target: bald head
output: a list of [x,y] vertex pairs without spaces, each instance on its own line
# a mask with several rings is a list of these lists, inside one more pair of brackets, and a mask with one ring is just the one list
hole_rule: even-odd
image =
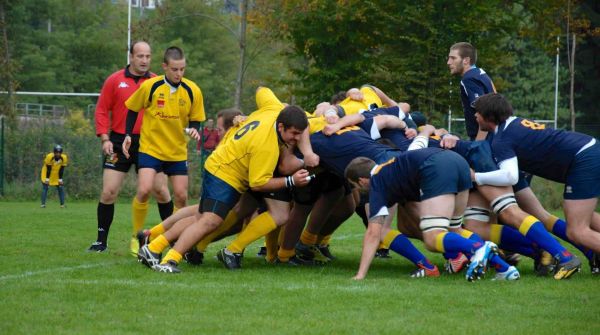
[[151,50],[150,46],[147,42],[141,41],[137,41],[132,44],[130,48],[130,62],[129,71],[134,75],[138,76],[142,76],[150,70],[151,58]]

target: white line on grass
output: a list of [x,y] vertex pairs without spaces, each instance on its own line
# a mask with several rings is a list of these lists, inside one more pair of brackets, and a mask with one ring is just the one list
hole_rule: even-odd
[[118,264],[130,263],[129,259],[128,261],[123,261],[104,263],[85,264],[74,266],[53,268],[36,271],[27,271],[23,273],[19,274],[9,275],[0,276],[0,281],[25,278],[43,274],[59,272],[64,272],[77,270],[82,269],[86,269],[105,266],[110,266]]
[[[45,279],[39,282],[45,285],[51,283],[55,283],[62,286],[66,284],[73,285],[110,286],[113,287],[117,285],[135,287],[139,287],[141,283],[139,278],[134,280],[128,279],[115,279],[103,278],[101,279]],[[228,282],[199,282],[194,284],[163,280],[157,281],[144,281],[144,285],[151,285],[154,287],[160,287],[179,288],[187,290],[204,289],[202,290],[210,289],[217,290],[230,289],[232,284]],[[335,289],[340,291],[363,292],[379,290],[378,286],[374,285],[364,286],[366,285],[356,285],[349,280],[348,285],[326,286],[327,290]],[[274,288],[282,289],[290,291],[304,291],[308,289],[318,289],[318,286],[313,283],[309,282],[305,284],[295,283],[291,284],[281,283],[273,283],[267,288],[270,290]],[[237,284],[236,289],[258,290],[267,289],[265,286],[257,284]]]

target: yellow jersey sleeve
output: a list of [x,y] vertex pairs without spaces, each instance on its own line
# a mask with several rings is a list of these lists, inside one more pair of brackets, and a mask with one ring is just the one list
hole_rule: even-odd
[[194,83],[190,81],[187,81],[192,90],[193,98],[194,96],[191,106],[189,121],[197,121],[202,122],[206,120],[204,105],[203,100],[203,96],[200,88]]
[[314,116],[311,114],[307,113],[307,115],[309,126],[309,134],[313,134],[317,132],[322,131],[326,124],[327,124],[324,117],[322,116]]
[[148,107],[149,105],[149,97],[150,85],[156,81],[154,80],[145,80],[141,85],[130,97],[126,100],[125,105],[128,109],[137,112]]
[[349,97],[345,99],[338,105],[343,108],[345,115],[350,115],[359,113],[359,111],[364,110],[368,110],[371,105],[375,103],[378,107],[382,107],[382,102],[375,92],[372,87],[368,86],[363,86],[360,90],[363,94],[364,97],[362,101],[356,101],[349,98]]
[[40,174],[40,180],[43,182],[45,182],[47,171],[47,165],[53,166],[52,160],[53,162],[53,153],[50,153],[46,155],[43,161],[43,165]]
[[364,98],[363,102],[367,107],[367,109],[370,105],[375,104],[379,107],[383,107],[383,104],[381,100],[375,91],[371,86],[367,85],[364,86],[360,88],[360,90],[363,94]]

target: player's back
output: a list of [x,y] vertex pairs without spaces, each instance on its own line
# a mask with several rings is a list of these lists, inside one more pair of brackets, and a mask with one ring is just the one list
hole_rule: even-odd
[[273,100],[274,94],[268,88],[261,88],[257,93],[257,104],[259,109],[251,114],[241,125],[224,140],[208,158],[205,165],[206,170],[229,184],[240,192],[244,192],[248,188],[261,183],[268,174],[272,174],[276,166],[279,155],[279,142],[275,123],[280,112],[285,106],[277,99]]
[[492,148],[495,155],[499,162],[516,155],[521,169],[527,172],[558,182],[565,182],[567,172],[577,152],[594,138],[584,134],[548,128],[529,120],[518,117],[512,117],[505,121],[509,124],[504,128],[505,123],[499,125],[497,133],[493,135]]

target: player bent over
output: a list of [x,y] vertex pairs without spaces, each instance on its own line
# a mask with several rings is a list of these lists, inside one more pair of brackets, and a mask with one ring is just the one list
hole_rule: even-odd
[[[471,254],[471,263],[467,269],[466,278],[470,281],[481,278],[490,259],[498,252],[495,243],[470,240],[448,230],[451,221],[460,221],[465,208],[471,183],[468,163],[459,155],[453,152],[435,148],[426,148],[419,150],[409,151],[398,156],[381,165],[376,165],[374,161],[363,157],[356,158],[347,167],[345,173],[346,178],[357,187],[369,193],[370,215],[368,228],[364,238],[362,254],[359,269],[354,278],[358,280],[364,279],[381,240],[382,225],[388,213],[388,207],[398,202],[407,202],[414,201],[419,203],[418,210],[423,238],[426,248],[432,251]],[[510,266],[506,268],[511,274],[503,277],[510,280],[519,279],[519,274],[515,267]]]

